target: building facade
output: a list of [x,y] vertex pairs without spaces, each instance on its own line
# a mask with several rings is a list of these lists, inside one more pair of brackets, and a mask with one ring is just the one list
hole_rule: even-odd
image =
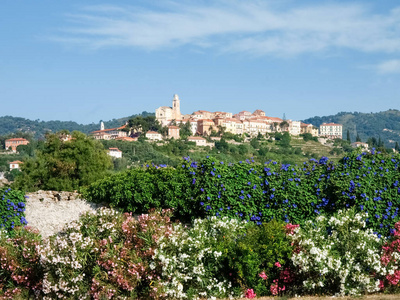
[[342,139],[342,124],[328,123],[324,123],[320,125],[320,131],[319,135],[320,137],[324,137],[332,139],[336,139],[337,138]]
[[116,158],[122,158],[122,151],[117,148],[109,148],[108,155],[109,155]]
[[153,141],[161,141],[162,139],[162,135],[160,133],[153,131],[148,131],[147,133],[146,131],[145,137],[150,140]]
[[29,141],[23,138],[13,138],[5,140],[5,149],[8,150],[12,150],[12,152],[17,152],[17,147],[21,145],[25,145],[29,144]]
[[170,138],[179,139],[180,137],[180,127],[176,126],[168,126],[168,137]]
[[176,93],[173,97],[172,103],[172,107],[164,106],[160,107],[156,109],[156,118],[163,126],[167,126],[172,120],[181,120],[182,118],[180,108],[180,101],[179,97]]
[[15,169],[20,170],[20,165],[24,163],[21,161],[14,161],[9,163],[10,171],[14,170]]

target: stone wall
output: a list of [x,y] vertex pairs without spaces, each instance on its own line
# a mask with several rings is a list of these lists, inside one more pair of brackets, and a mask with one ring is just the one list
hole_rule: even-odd
[[81,199],[81,195],[75,192],[67,192],[63,191],[59,192],[60,191],[49,191],[39,190],[39,191],[27,194],[28,197],[33,200],[37,200],[42,201],[46,200],[55,201],[68,201],[72,200]]

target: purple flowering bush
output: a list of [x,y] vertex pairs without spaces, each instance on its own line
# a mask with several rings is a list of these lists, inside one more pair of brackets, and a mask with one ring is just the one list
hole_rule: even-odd
[[262,165],[250,160],[229,163],[211,158],[207,158],[200,162],[193,161],[188,157],[184,158],[181,165],[175,168],[152,165],[118,174],[97,182],[89,187],[84,193],[85,197],[93,201],[108,202],[111,206],[138,213],[144,212],[151,207],[175,209],[174,217],[188,222],[196,218],[213,216],[220,217],[225,216],[253,222],[259,225],[263,222],[277,219],[287,223],[302,224],[321,215],[331,216],[339,210],[355,207],[357,211],[370,213],[366,224],[378,235],[388,236],[395,223],[400,220],[398,213],[400,205],[400,155],[372,152],[354,152],[334,164],[326,156],[318,160],[313,159],[300,165],[281,164],[271,160]]
[[0,191],[0,230],[2,229],[8,232],[12,237],[14,228],[19,226],[23,226],[27,224],[25,217],[25,208],[26,200],[23,192],[9,188],[1,190]]

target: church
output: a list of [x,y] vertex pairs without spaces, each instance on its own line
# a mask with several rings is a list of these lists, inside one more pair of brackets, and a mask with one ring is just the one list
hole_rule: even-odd
[[181,120],[182,118],[180,110],[180,100],[177,94],[176,93],[173,97],[172,103],[172,107],[163,106],[156,109],[156,119],[164,126],[168,125],[172,120]]

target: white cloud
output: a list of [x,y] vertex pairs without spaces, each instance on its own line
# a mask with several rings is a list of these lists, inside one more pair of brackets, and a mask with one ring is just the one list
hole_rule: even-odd
[[66,16],[71,24],[53,39],[58,41],[96,48],[119,46],[133,47],[153,50],[187,45],[211,48],[221,51],[250,53],[258,55],[296,55],[304,53],[349,49],[364,52],[374,52],[395,53],[400,51],[400,8],[396,8],[384,14],[375,14],[366,6],[359,4],[320,4],[312,6],[296,6],[298,2],[286,1],[277,2],[254,0],[245,2],[234,0],[229,1],[219,0],[213,5],[196,5],[184,3],[170,2],[166,6],[153,8],[112,6],[90,6],[83,9],[81,14],[74,14]]
[[383,74],[389,74],[396,73],[400,73],[400,60],[393,59],[393,60],[384,61],[376,66],[378,73]]

